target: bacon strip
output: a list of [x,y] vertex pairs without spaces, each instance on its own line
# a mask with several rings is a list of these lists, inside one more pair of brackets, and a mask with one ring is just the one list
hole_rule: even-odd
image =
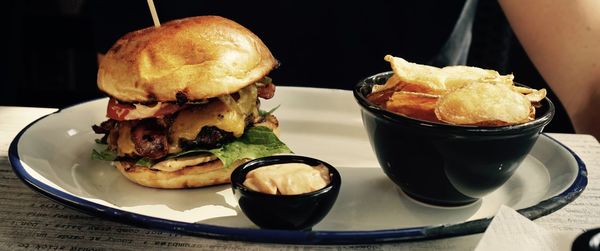
[[148,121],[144,121],[132,128],[131,138],[135,145],[135,151],[143,157],[146,157],[152,159],[159,159],[166,156],[168,152],[168,148],[167,137],[165,131],[160,127],[154,123]]
[[273,97],[275,92],[276,87],[275,86],[273,83],[269,83],[269,84],[259,86],[258,89],[258,96],[261,98],[265,99],[269,99]]
[[110,132],[115,126],[116,125],[116,121],[112,119],[108,119],[100,124],[99,126],[97,125],[93,125],[92,127],[93,131],[97,134],[106,134]]

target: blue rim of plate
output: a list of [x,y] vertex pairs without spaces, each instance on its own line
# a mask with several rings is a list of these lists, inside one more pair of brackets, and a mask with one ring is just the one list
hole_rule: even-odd
[[[52,113],[35,120],[20,131],[10,144],[8,158],[15,174],[27,185],[35,191],[57,202],[88,214],[139,227],[157,229],[189,235],[218,239],[269,243],[314,245],[315,244],[327,245],[334,244],[365,244],[434,239],[472,234],[484,232],[493,217],[484,218],[460,223],[419,227],[394,229],[359,231],[303,231],[258,229],[227,227],[196,223],[190,223],[163,219],[129,212],[94,203],[56,189],[32,177],[21,164],[18,149],[18,144],[22,136],[31,126],[54,113]],[[572,150],[548,135],[542,133],[541,137],[546,137],[565,149],[575,158],[578,166],[578,173],[572,184],[562,193],[540,202],[533,206],[517,210],[521,214],[532,220],[539,218],[554,212],[565,206],[577,198],[583,191],[588,184],[587,172],[584,162]]]

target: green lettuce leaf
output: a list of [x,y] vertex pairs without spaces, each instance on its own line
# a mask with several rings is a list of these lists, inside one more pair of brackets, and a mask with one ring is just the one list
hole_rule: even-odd
[[235,141],[225,144],[221,148],[209,150],[209,151],[217,156],[223,163],[224,167],[228,167],[235,161],[240,159],[249,158],[253,159],[256,158],[268,156],[280,153],[291,153],[291,150],[282,142],[276,136],[269,127],[260,126],[249,128],[241,138]]
[[271,114],[275,111],[281,106],[279,105],[275,107],[268,111],[266,111],[259,109],[259,115],[262,116],[270,115]]
[[116,159],[117,155],[117,153],[113,151],[109,150],[107,147],[102,150],[99,151],[95,149],[92,149],[92,153],[91,157],[93,160],[97,160],[112,161]]
[[141,158],[135,163],[135,164],[139,166],[151,167],[154,163],[154,161],[152,159],[145,157]]
[[272,83],[272,79],[270,77],[266,76],[263,77],[263,78],[256,82],[256,84],[260,86],[261,85],[266,85]]

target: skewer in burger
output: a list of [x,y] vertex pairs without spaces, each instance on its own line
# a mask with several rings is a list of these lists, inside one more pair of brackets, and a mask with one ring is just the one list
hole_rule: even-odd
[[97,142],[108,145],[105,150],[93,150],[92,158],[113,161],[117,169],[130,180],[143,186],[159,188],[189,188],[228,183],[233,169],[238,165],[251,159],[291,151],[275,135],[278,125],[277,119],[269,112],[259,111],[259,98],[269,99],[274,95],[275,87],[267,75],[278,63],[263,42],[252,32],[233,21],[217,16],[201,16],[172,21],[165,24],[128,33],[117,41],[100,62],[97,81],[99,89],[110,97],[107,109],[108,120],[93,126],[94,132],[105,135]]

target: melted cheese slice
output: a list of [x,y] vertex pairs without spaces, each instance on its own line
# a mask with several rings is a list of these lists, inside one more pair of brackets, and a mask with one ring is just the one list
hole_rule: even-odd
[[292,195],[307,193],[319,190],[327,186],[330,182],[329,175],[327,168],[321,165],[315,167],[300,163],[286,163],[261,167],[253,170],[248,173],[243,185],[255,191],[269,194]]
[[194,140],[200,132],[203,127],[208,126],[214,126],[225,131],[232,132],[236,137],[240,137],[244,131],[244,122],[245,116],[229,109],[223,102],[212,102],[206,105],[184,110],[180,112],[172,125],[170,129],[170,142],[172,142],[168,152],[173,153],[181,151],[178,143],[180,139]]
[[257,99],[257,91],[255,85],[251,85],[239,91],[240,97],[237,102],[230,97],[221,99],[207,104],[180,111],[170,129],[169,135],[171,144],[169,148],[169,153],[176,153],[182,150],[178,143],[180,139],[194,140],[204,126],[214,126],[224,131],[231,132],[236,137],[240,137],[244,133],[245,127],[245,120],[248,115],[257,113],[256,101]]
[[137,154],[135,150],[135,145],[131,139],[131,125],[128,123],[119,123],[119,127],[118,138],[117,142],[118,156],[123,156],[128,155],[132,156]]

